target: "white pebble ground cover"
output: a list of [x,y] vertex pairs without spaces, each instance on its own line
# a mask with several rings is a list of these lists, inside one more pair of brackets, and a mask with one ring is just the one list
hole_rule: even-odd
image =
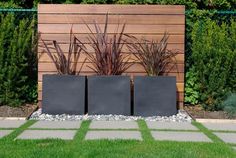
[[65,114],[59,115],[54,115],[44,114],[42,113],[42,109],[39,109],[33,113],[30,117],[30,120],[38,120],[57,121],[69,121],[88,120],[107,121],[133,121],[137,120],[142,119],[146,121],[154,121],[173,122],[191,122],[192,120],[192,119],[185,111],[181,110],[178,111],[178,114],[172,116],[166,117],[168,116],[157,116],[147,117],[133,116],[115,115],[69,115]]

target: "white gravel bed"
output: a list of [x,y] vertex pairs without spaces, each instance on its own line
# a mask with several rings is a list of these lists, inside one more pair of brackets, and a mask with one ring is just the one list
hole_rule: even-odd
[[169,116],[170,117],[164,116],[157,116],[147,117],[133,116],[115,115],[69,115],[65,114],[59,115],[54,115],[44,114],[42,113],[42,109],[39,109],[33,113],[30,117],[29,119],[32,120],[36,120],[55,121],[72,121],[87,120],[106,121],[134,121],[140,119],[142,119],[146,121],[153,121],[172,122],[191,122],[192,120],[192,119],[185,111],[181,110],[179,110],[177,115]]

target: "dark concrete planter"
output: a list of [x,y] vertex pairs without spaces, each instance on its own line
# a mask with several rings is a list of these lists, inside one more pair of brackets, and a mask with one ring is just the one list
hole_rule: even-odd
[[130,96],[131,98],[130,91],[130,78],[127,76],[92,76],[88,77],[88,114],[109,114],[126,115],[130,115],[131,113]]
[[43,75],[43,82],[42,107],[42,111],[43,113],[52,114],[84,114],[85,108],[85,86],[86,82],[85,77],[81,76],[67,75]]
[[155,115],[164,116],[168,116],[173,115],[177,113],[176,98],[176,77],[168,76],[160,76],[162,77],[157,76],[153,77],[145,76],[139,76],[134,78],[134,115],[139,116],[157,116]]

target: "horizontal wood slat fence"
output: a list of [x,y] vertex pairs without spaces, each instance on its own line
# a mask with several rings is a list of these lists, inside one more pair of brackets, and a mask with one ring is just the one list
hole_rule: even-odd
[[[64,52],[68,52],[69,38],[69,33],[73,23],[73,31],[76,35],[85,45],[91,53],[94,53],[92,49],[88,46],[89,42],[86,38],[90,32],[85,25],[84,21],[94,28],[92,24],[95,19],[102,27],[105,22],[105,16],[108,12],[109,18],[108,33],[112,35],[118,24],[126,23],[125,33],[136,36],[138,38],[144,37],[148,39],[154,39],[159,41],[166,30],[170,35],[169,40],[168,49],[178,50],[179,53],[176,58],[177,60],[177,68],[175,67],[169,72],[164,75],[176,76],[177,80],[177,95],[178,105],[181,109],[183,105],[184,97],[184,53],[185,31],[185,7],[178,5],[92,5],[70,4],[40,4],[38,7],[38,31],[42,39],[47,40],[57,40]],[[38,64],[38,88],[39,96],[38,94],[39,105],[41,105],[42,95],[42,74],[52,74],[57,73],[55,67],[47,54],[41,54],[43,48],[39,47],[38,50],[40,58]],[[139,75],[143,76],[147,74],[138,62],[128,69],[124,75],[128,75],[132,78]],[[93,71],[87,67],[92,63],[86,62],[82,69],[81,74],[84,75],[94,75]],[[85,58],[82,54],[78,66],[80,66]],[[123,53],[130,53],[127,48],[123,48]],[[39,40],[39,45],[42,43]]]

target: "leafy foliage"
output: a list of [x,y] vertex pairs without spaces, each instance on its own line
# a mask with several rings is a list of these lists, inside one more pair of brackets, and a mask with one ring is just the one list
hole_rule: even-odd
[[231,20],[231,25],[223,24],[219,25],[215,22],[209,19],[204,22],[197,22],[194,27],[192,34],[193,45],[192,50],[192,59],[195,70],[197,77],[197,81],[200,84],[199,91],[201,94],[200,101],[204,108],[210,110],[217,110],[220,108],[220,104],[226,93],[231,91],[235,91],[235,84],[236,54],[235,44],[233,44],[235,41],[235,33],[236,25],[235,21]]
[[228,95],[226,99],[222,102],[222,106],[225,112],[226,111],[230,117],[232,117],[236,116],[236,93],[230,93],[232,94]]
[[37,7],[38,3],[45,4],[43,3],[50,4],[59,4],[63,3],[68,4],[78,4],[82,3],[89,4],[152,4],[173,5],[185,5],[187,9],[198,9],[205,10],[203,9],[210,10],[208,9],[227,10],[232,10],[236,9],[236,5],[235,0],[184,0],[20,0],[22,1],[16,0],[1,0],[0,5],[1,7],[1,3],[4,3],[3,7],[6,6],[10,6],[10,5],[14,7],[27,8]]
[[[30,21],[26,19],[20,20],[20,22],[16,24],[15,21],[15,17],[13,14],[9,14],[5,16],[2,15],[0,21],[1,21],[0,26],[0,31],[1,29],[0,36],[0,106],[5,104],[13,106],[17,106],[22,104],[30,100],[34,100],[35,96],[28,98],[33,91],[28,83],[33,83],[35,77],[37,79],[36,62],[35,64],[36,55],[33,51],[34,36],[34,32],[32,28],[34,24],[34,21]],[[30,76],[35,76],[31,79]]]
[[186,73],[186,77],[185,92],[185,103],[192,104],[190,105],[195,105],[199,103],[200,94],[199,89],[200,89],[200,85],[198,81],[196,71],[195,72],[194,68],[192,68]]
[[[76,3],[99,4],[149,4],[176,5],[186,5],[187,9],[220,9],[218,10],[235,9],[236,7],[236,5],[235,0],[190,0],[34,0],[34,4],[35,6],[39,3],[72,3],[76,4]],[[15,3],[22,6],[24,5],[26,6],[27,1],[24,1],[20,4],[16,2]],[[32,3],[27,2],[30,4]],[[13,0],[15,1],[17,0]]]
[[107,32],[108,26],[108,15],[106,15],[106,19],[105,24],[103,32],[102,29],[94,20],[94,27],[96,31],[95,34],[92,30],[89,25],[85,23],[91,34],[88,39],[90,44],[93,49],[95,53],[95,55],[90,52],[86,51],[87,57],[88,55],[88,60],[92,63],[93,67],[89,67],[99,75],[120,75],[128,69],[132,64],[128,62],[129,60],[129,55],[124,55],[122,52],[123,46],[126,45],[127,40],[124,37],[125,24],[121,25],[121,30],[118,34],[119,26],[118,24],[117,28],[117,32],[115,32],[110,38]]
[[1,2],[0,0],[0,8],[22,8],[13,2],[12,1],[8,2]]
[[68,50],[67,57],[65,52],[63,52],[60,46],[56,40],[51,41],[47,41],[42,39],[41,40],[43,44],[42,48],[43,47],[44,48],[43,52],[46,52],[54,64],[58,72],[58,74],[75,75],[80,73],[80,70],[81,70],[86,59],[84,61],[80,68],[81,69],[77,72],[77,65],[82,51],[86,49],[85,48],[84,46],[73,33],[71,27],[70,36],[70,42]]
[[169,50],[167,48],[169,35],[166,32],[160,41],[160,42],[154,40],[150,41],[143,38],[140,40],[134,37],[131,37],[132,43],[127,45],[129,49],[136,57],[141,62],[140,64],[142,65],[149,76],[157,76],[169,71],[174,67],[172,66],[176,66],[176,60],[175,56],[176,56],[178,52],[177,51]]

